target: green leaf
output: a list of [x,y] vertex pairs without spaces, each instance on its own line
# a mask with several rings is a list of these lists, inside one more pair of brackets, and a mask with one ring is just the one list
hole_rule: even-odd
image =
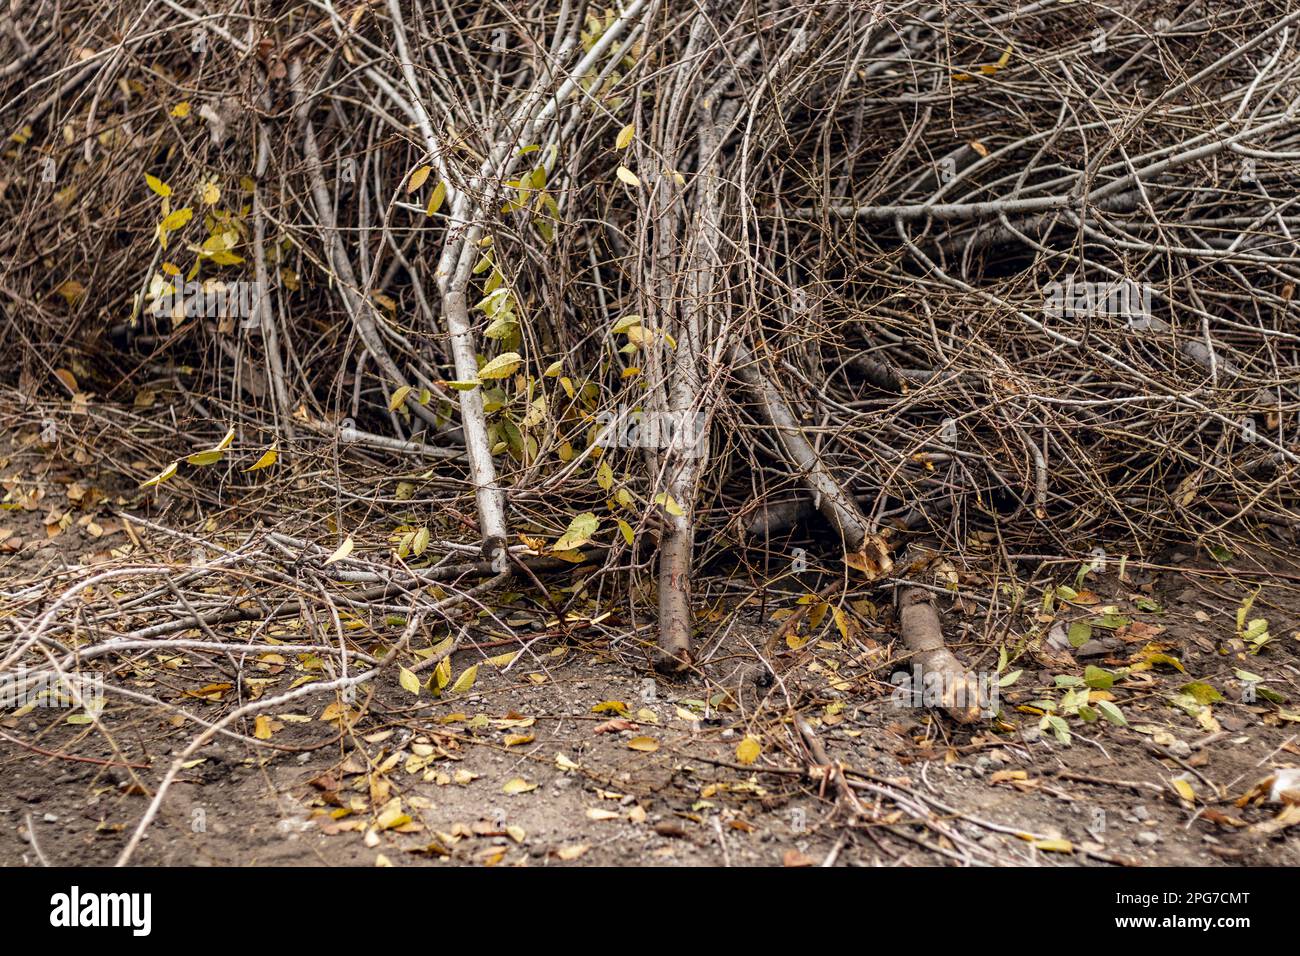
[[1224,700],[1224,696],[1211,685],[1205,682],[1199,681],[1188,683],[1179,688],[1180,692],[1187,694],[1203,705],[1213,704]]
[[1071,742],[1071,737],[1068,725],[1064,718],[1056,715],[1049,714],[1044,717],[1042,723],[1046,725],[1043,729],[1050,728],[1061,743],[1067,745]]
[[1131,619],[1125,616],[1116,614],[1105,614],[1098,617],[1093,618],[1090,622],[1092,626],[1110,630],[1114,630],[1128,625],[1132,623]]
[[1084,681],[1087,686],[1094,689],[1106,690],[1113,686],[1115,677],[1112,673],[1094,665],[1088,665],[1085,670]]
[[1224,563],[1232,561],[1235,556],[1230,550],[1220,545],[1214,545],[1207,548],[1210,555],[1217,561]]
[[571,521],[567,530],[554,544],[553,549],[557,551],[566,551],[575,549],[588,542],[599,528],[599,520],[595,514],[589,512],[575,516]]
[[1112,702],[1103,700],[1095,701],[1095,706],[1102,716],[1110,722],[1119,726],[1127,726],[1128,722],[1118,707]]
[[1077,620],[1070,624],[1068,631],[1068,640],[1071,646],[1076,648],[1080,647],[1092,638],[1093,629],[1090,623],[1085,620]]

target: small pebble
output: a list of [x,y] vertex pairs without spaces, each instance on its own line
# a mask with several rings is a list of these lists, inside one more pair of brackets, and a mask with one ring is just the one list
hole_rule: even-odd
[[1160,838],[1156,833],[1149,831],[1141,831],[1136,836],[1137,843],[1144,846],[1152,846],[1159,842]]
[[1132,812],[1133,816],[1139,820],[1147,820],[1151,818],[1151,814],[1148,808],[1144,805],[1138,805],[1133,808]]

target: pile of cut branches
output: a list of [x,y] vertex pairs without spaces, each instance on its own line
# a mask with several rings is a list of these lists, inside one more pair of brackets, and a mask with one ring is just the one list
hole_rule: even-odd
[[[119,467],[176,515],[328,506],[333,550],[366,515],[419,513],[395,534],[394,564],[478,555],[486,575],[540,575],[540,563],[590,568],[587,580],[655,608],[658,643],[672,660],[688,659],[698,569],[726,556],[788,564],[790,537],[810,528],[859,581],[894,581],[902,543],[920,539],[939,551],[1080,552],[1120,539],[1139,551],[1175,534],[1218,546],[1248,523],[1292,527],[1297,457],[1297,324],[1300,11],[1282,0],[1240,3],[696,2],[312,0],[279,4],[198,0],[35,0],[11,7],[0,25],[0,301],[11,403],[40,433],[95,434],[127,448]],[[35,619],[20,626],[17,647],[38,648],[47,629]]]

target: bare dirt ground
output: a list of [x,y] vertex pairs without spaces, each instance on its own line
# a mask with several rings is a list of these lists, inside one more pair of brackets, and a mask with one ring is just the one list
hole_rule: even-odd
[[[676,680],[652,673],[633,644],[577,623],[563,634],[520,611],[527,646],[491,641],[456,652],[454,675],[479,664],[471,686],[414,695],[395,679],[369,683],[352,702],[312,696],[203,748],[185,768],[132,860],[134,864],[523,865],[891,865],[968,863],[1062,865],[1300,865],[1295,807],[1260,801],[1257,785],[1278,770],[1300,767],[1300,565],[1262,548],[1217,559],[1186,545],[1079,578],[1079,562],[1037,565],[1024,576],[1059,584],[1050,613],[1037,606],[1015,618],[987,613],[977,573],[960,574],[962,598],[944,604],[946,637],[965,663],[1000,682],[1000,715],[963,728],[931,709],[898,705],[889,678],[905,665],[898,650],[880,590],[849,593],[846,618],[812,612],[772,681],[751,663],[793,601],[775,596],[766,605],[719,600],[703,624],[704,665]],[[112,697],[97,723],[47,705],[0,710],[0,864],[108,865],[118,856],[167,766],[196,729],[176,714]],[[88,564],[171,547],[114,517],[117,508],[146,514],[146,501],[113,481],[104,462],[61,462],[14,447],[0,457],[6,508],[0,512],[0,593],[79,562]],[[113,679],[213,720],[241,700],[284,689],[309,674],[296,659],[260,655],[233,684],[228,660],[197,654],[140,656],[116,668]],[[800,717],[843,774],[810,765],[795,716]],[[273,634],[285,643],[303,639],[305,622],[291,620]],[[1266,620],[1270,639],[1254,651],[1252,619]],[[1258,588],[1241,630],[1236,610]],[[430,632],[416,637],[415,651],[441,639]],[[238,640],[246,625],[230,625],[221,636]]]

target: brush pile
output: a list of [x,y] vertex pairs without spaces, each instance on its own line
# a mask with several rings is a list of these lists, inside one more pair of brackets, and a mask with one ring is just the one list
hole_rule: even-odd
[[[21,427],[91,443],[175,518],[193,522],[217,510],[297,518],[298,556],[319,548],[367,588],[419,590],[422,572],[350,565],[351,531],[379,517],[395,527],[390,565],[463,564],[530,582],[553,566],[589,568],[588,589],[653,604],[659,646],[684,660],[693,634],[691,580],[725,555],[783,574],[792,545],[821,530],[821,549],[865,579],[889,580],[905,540],[952,554],[1081,553],[1116,540],[1140,551],[1176,535],[1219,547],[1255,527],[1293,527],[1300,404],[1300,245],[1300,10],[1289,2],[799,2],[311,0],[307,2],[12,0],[0,23],[0,300],[10,412]],[[62,625],[29,619],[14,646],[32,650]]]

